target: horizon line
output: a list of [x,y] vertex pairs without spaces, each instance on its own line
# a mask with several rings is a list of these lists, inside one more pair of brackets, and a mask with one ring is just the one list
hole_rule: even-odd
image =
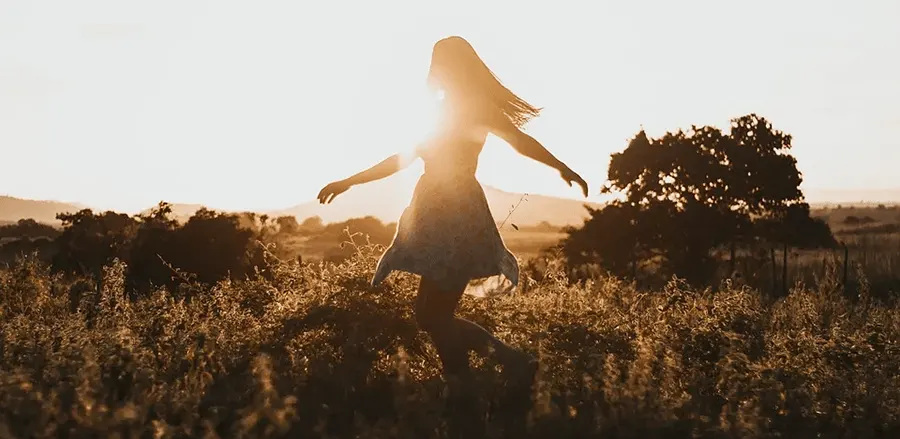
[[[900,205],[900,186],[894,187],[874,188],[866,189],[858,188],[812,188],[803,191],[805,200],[808,204],[812,205],[871,204]],[[235,213],[243,212],[262,213],[275,212],[289,210],[293,208],[315,202],[315,198],[279,207],[225,209],[211,206],[201,202],[194,202],[159,200],[175,206],[197,206],[216,211]],[[111,211],[130,214],[138,214],[152,209],[158,202],[139,209],[110,209],[83,202],[57,199],[43,199],[23,197],[4,192],[0,196],[25,201],[67,204],[98,211]],[[587,199],[572,196],[552,195],[543,193],[510,191],[484,184],[484,188],[507,194],[535,196],[577,202],[584,204],[604,204],[615,197],[607,195],[607,200],[595,200],[598,196],[603,194],[593,194]],[[886,199],[877,197],[871,198],[822,198],[816,197],[812,199],[807,195],[808,191],[817,192],[873,192],[892,193],[894,197]]]

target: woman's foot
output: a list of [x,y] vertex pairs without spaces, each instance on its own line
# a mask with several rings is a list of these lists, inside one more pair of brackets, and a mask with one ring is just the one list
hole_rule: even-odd
[[502,380],[505,388],[500,403],[506,413],[506,417],[511,421],[522,417],[533,407],[533,391],[536,375],[539,368],[538,360],[524,352],[520,352],[518,361],[511,362],[503,365]]
[[503,371],[508,384],[518,387],[522,386],[530,388],[534,381],[539,367],[539,361],[533,356],[526,352],[517,350],[509,353],[503,364]]
[[447,412],[448,426],[450,430],[450,437],[456,437],[468,439],[482,437],[485,429],[482,418],[479,397],[476,386],[475,378],[471,371],[467,370],[454,373],[446,373],[444,377],[447,384]]
[[496,340],[492,346],[498,360],[505,367],[508,365],[524,364],[535,360],[533,356],[525,351],[517,349],[498,340]]

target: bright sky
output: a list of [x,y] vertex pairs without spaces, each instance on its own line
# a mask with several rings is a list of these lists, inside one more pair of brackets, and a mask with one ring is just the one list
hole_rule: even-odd
[[[410,146],[427,131],[431,109],[424,83],[433,42],[454,33],[467,38],[506,85],[545,111],[526,129],[589,181],[593,193],[605,180],[609,153],[621,150],[642,125],[653,135],[693,124],[726,126],[727,119],[756,111],[793,136],[805,188],[881,188],[898,186],[895,169],[900,160],[900,2],[889,0],[858,2],[816,1],[635,1],[623,2],[559,1],[264,1],[78,1],[0,0],[0,195],[81,202],[96,207],[135,212],[163,200],[203,204],[220,209],[275,209],[311,200],[325,183],[348,176]],[[480,181],[508,191],[579,197],[578,189],[567,187],[553,170],[518,156],[504,143],[492,138],[481,157]],[[422,167],[415,167],[394,178],[411,185]]]

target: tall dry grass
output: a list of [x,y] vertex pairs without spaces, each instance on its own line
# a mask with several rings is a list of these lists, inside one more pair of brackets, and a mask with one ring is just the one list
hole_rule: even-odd
[[355,256],[340,265],[275,264],[271,280],[182,286],[178,292],[161,290],[133,302],[125,298],[122,263],[107,266],[100,292],[89,281],[66,282],[35,262],[23,260],[0,273],[0,437],[187,437],[446,438],[462,425],[474,437],[900,437],[900,308],[874,300],[863,286],[859,299],[847,300],[833,281],[816,290],[800,289],[774,302],[745,287],[715,292],[690,290],[675,280],[659,291],[638,291],[620,280],[603,278],[572,286],[560,271],[529,287],[527,294],[464,300],[459,312],[541,358],[542,367],[528,406],[507,396],[492,360],[473,357],[478,397],[460,407],[450,403],[433,347],[412,321],[415,278],[398,274],[371,291],[366,286],[378,252],[362,246]]

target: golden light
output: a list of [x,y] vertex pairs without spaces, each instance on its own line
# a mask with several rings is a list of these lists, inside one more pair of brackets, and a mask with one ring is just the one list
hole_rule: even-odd
[[[444,96],[442,91],[435,91],[423,86],[416,92],[410,92],[410,96],[406,99],[399,99],[407,104],[403,110],[405,124],[398,126],[401,131],[390,137],[403,139],[404,145],[397,145],[397,150],[400,154],[404,162],[415,160],[415,150],[425,143],[436,134],[439,122],[441,101]],[[420,162],[416,162],[409,170],[400,173],[397,177],[400,181],[401,193],[396,196],[408,199],[417,180],[421,173],[422,167]]]
[[417,117],[411,123],[410,129],[415,133],[416,144],[426,141],[432,137],[437,132],[440,115],[440,106],[444,96],[444,92],[440,90],[433,92],[425,88],[416,100],[415,110],[417,111]]

